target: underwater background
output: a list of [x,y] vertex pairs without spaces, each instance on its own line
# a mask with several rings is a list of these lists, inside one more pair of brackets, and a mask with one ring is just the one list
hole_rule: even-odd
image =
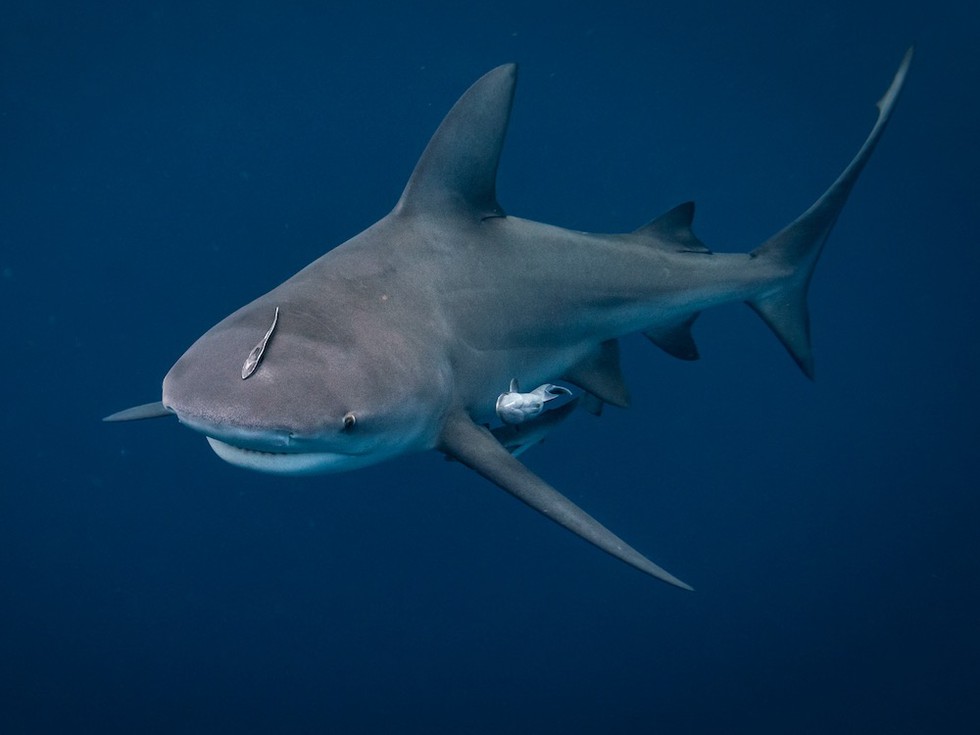
[[[0,10],[0,426],[0,733],[422,732],[427,733],[969,733],[980,731],[980,525],[978,416],[980,5],[963,2],[357,2],[5,2]],[[875,104],[911,43],[918,51],[894,118],[831,237],[809,292],[818,378],[809,383],[758,318],[740,305],[706,312],[694,328],[703,359],[693,364],[673,360],[639,338],[624,340],[624,370],[634,396],[631,409],[575,416],[524,457],[531,468],[643,552],[697,589],[691,594],[654,581],[575,538],[461,466],[430,452],[347,474],[292,479],[248,473],[219,461],[202,438],[171,420],[107,426],[101,416],[157,398],[169,365],[209,326],[384,215],[396,201],[420,151],[452,103],[482,72],[507,61],[521,62],[520,81],[497,185],[508,213],[581,230],[627,232],[688,198],[698,201],[695,231],[715,251],[748,251],[805,210],[844,168],[874,123]]]

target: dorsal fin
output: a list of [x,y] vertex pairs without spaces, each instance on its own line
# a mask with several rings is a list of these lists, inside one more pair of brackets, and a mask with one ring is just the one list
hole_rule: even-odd
[[483,218],[505,215],[496,198],[495,183],[498,164],[510,114],[517,74],[517,65],[512,63],[495,68],[476,81],[455,104],[432,137],[418,162],[395,209],[396,213],[410,214],[456,212]]
[[613,339],[601,343],[597,352],[573,367],[562,376],[563,379],[581,388],[602,401],[623,408],[629,406],[630,396],[620,369],[620,357],[618,340]]
[[693,252],[710,254],[711,250],[693,234],[692,226],[695,210],[695,205],[693,201],[688,201],[677,206],[640,228],[635,230],[633,234],[654,238],[659,244],[668,246],[675,250],[682,252]]

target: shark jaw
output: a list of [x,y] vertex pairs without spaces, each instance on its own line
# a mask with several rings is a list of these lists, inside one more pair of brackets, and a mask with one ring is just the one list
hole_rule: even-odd
[[250,429],[218,424],[181,414],[171,407],[167,409],[176,415],[182,424],[203,435],[212,449],[219,458],[235,466],[268,474],[291,476],[300,476],[348,471],[376,463],[380,460],[375,453],[351,445],[350,451],[336,451],[335,442],[330,443],[310,437],[301,437],[290,431]]
[[236,446],[210,436],[205,437],[215,453],[226,462],[242,468],[270,474],[293,476],[299,476],[347,471],[372,462],[362,457],[331,452],[281,452],[257,450]]
[[[402,424],[397,432],[360,432],[360,436],[350,435],[344,430],[304,431],[297,428],[250,426],[202,418],[194,413],[180,410],[171,405],[161,404],[163,411],[176,416],[181,424],[204,436],[217,456],[231,465],[268,474],[288,476],[302,476],[345,472],[380,463],[396,456],[423,448],[418,435],[423,426],[409,427]],[[138,407],[109,418],[113,420],[129,420],[129,415],[135,411],[151,415],[154,403],[146,407]]]

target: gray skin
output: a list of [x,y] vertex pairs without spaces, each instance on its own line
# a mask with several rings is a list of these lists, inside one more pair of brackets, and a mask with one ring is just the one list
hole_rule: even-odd
[[683,204],[633,233],[609,235],[581,233],[505,215],[496,198],[495,177],[516,83],[516,65],[499,66],[477,81],[454,106],[429,143],[394,210],[385,218],[218,323],[189,348],[164,378],[162,401],[119,412],[105,420],[119,421],[175,414],[181,422],[204,434],[220,457],[242,467],[284,475],[349,470],[410,452],[437,449],[473,469],[560,524],[641,571],[686,590],[690,587],[640,554],[522,465],[511,452],[537,440],[572,409],[544,413],[524,427],[491,430],[496,399],[515,378],[525,387],[563,380],[579,387],[595,413],[605,402],[625,407],[630,399],[619,370],[618,338],[639,331],[676,358],[698,358],[690,327],[702,309],[731,302],[746,302],[766,321],[807,376],[814,374],[806,304],[807,287],[825,241],[853,185],[885,128],[911,62],[911,48],[879,106],[879,117],[861,150],[829,190],[804,215],[749,254],[714,254],[692,233],[693,204]]

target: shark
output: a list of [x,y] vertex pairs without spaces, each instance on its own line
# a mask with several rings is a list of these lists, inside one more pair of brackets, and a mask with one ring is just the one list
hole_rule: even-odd
[[804,213],[749,253],[714,252],[693,233],[694,203],[684,202],[632,232],[609,234],[579,232],[508,215],[497,200],[496,177],[517,83],[517,64],[500,65],[477,80],[452,107],[426,146],[393,210],[353,238],[329,251],[281,284],[230,314],[197,339],[165,374],[161,399],[106,416],[109,423],[169,416],[204,436],[218,457],[241,468],[280,475],[303,475],[354,470],[414,452],[435,450],[469,468],[565,528],[641,572],[681,589],[693,588],[643,555],[533,472],[518,457],[581,405],[597,415],[606,404],[625,408],[631,399],[620,368],[619,339],[638,332],[675,359],[699,359],[691,325],[705,308],[744,302],[763,319],[807,378],[815,375],[806,295],[822,249],[854,185],[887,127],[915,51],[909,48],[878,106],[877,118],[864,143],[836,180]]

